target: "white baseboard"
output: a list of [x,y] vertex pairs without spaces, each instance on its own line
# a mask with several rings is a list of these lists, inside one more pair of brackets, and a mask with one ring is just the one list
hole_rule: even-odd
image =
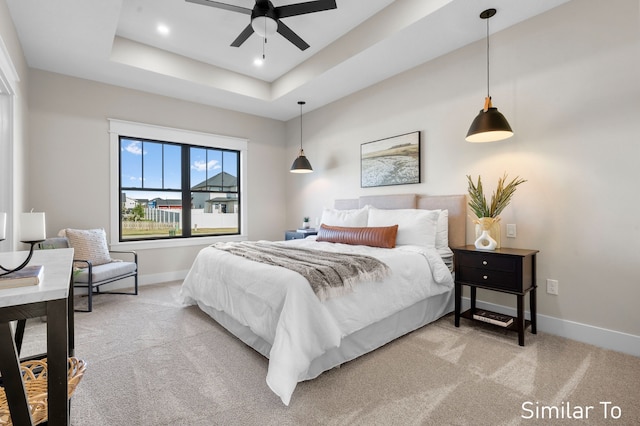
[[[188,270],[176,271],[163,273],[140,275],[138,278],[138,282],[139,286],[151,285],[175,281],[182,281],[187,276]],[[108,284],[105,284],[104,291],[115,290],[119,290],[127,291],[127,289],[133,289],[134,282],[132,277]],[[86,289],[81,288],[77,288],[73,290],[75,295],[82,295],[87,293]]]
[[139,285],[150,285],[168,282],[173,281],[182,281],[186,276],[189,270],[185,270],[181,271],[175,271],[163,273],[141,275],[139,278]]
[[[609,349],[620,352],[640,357],[640,336],[633,335],[590,325],[539,314],[537,316],[537,330],[543,332]],[[476,305],[479,308],[489,310],[513,316],[517,315],[516,309],[509,307],[481,301],[477,300]],[[465,310],[470,307],[470,301],[468,297],[463,297],[462,302],[462,309]],[[525,318],[530,319],[530,312],[525,310]]]

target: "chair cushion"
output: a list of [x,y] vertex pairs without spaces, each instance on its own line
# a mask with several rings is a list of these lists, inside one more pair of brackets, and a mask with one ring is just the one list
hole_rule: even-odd
[[49,249],[70,248],[68,239],[64,237],[49,237],[39,244],[39,249]]
[[[66,228],[65,233],[70,245],[74,250],[74,259],[91,261],[94,266],[105,264],[112,261],[110,256],[104,229],[97,229],[83,230]],[[85,265],[76,265],[81,267]]]
[[[116,261],[92,267],[93,279],[93,284],[101,282],[99,281],[109,280],[117,277],[135,272],[137,266],[135,262]],[[84,268],[74,274],[74,282],[79,283],[88,283],[88,268]]]

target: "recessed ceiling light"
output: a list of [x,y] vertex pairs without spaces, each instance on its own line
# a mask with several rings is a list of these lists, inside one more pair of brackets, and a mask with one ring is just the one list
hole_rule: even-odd
[[259,67],[263,65],[264,63],[264,59],[260,57],[257,57],[253,62],[254,66],[258,66]]
[[158,24],[157,29],[158,32],[162,35],[168,35],[170,32],[170,30],[168,26],[164,24]]

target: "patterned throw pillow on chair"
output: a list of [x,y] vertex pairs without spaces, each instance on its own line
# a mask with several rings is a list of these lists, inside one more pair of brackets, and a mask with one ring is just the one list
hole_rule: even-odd
[[65,233],[70,245],[74,250],[74,259],[85,260],[91,261],[94,266],[110,263],[111,259],[104,229],[96,229],[84,230],[72,229],[66,228]]

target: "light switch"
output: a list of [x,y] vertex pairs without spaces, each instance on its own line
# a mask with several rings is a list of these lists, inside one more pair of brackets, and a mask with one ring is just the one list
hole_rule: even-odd
[[507,224],[506,227],[506,236],[510,238],[515,238],[516,236],[516,224]]

